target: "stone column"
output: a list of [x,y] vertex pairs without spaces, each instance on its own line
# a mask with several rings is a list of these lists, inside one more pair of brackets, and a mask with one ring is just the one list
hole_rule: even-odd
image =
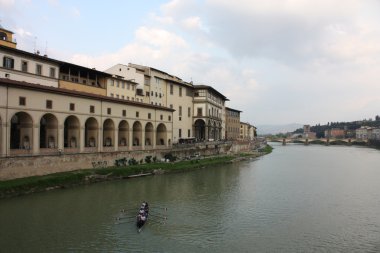
[[141,149],[144,150],[145,148],[145,129],[142,129],[141,137],[142,135],[141,140],[142,138],[141,143]]
[[154,150],[156,148],[157,136],[157,131],[155,128],[153,131],[153,136],[152,140],[153,138],[152,143],[153,141],[152,146]]
[[1,129],[0,130],[0,142],[1,140],[0,146],[1,144],[0,151],[0,156],[2,157],[6,156],[7,152],[7,143],[10,143],[6,141],[8,137],[7,134],[7,126],[6,122],[2,122],[0,125]]
[[101,127],[99,127],[98,134],[98,152],[102,152],[103,150],[103,128]]
[[64,147],[64,125],[58,125],[58,149],[63,151]]
[[128,140],[127,142],[128,146],[128,150],[132,150],[133,144],[133,128],[130,128],[128,132]]
[[82,152],[84,151],[85,143],[85,126],[80,126],[79,129],[79,152],[83,153]]
[[40,138],[40,126],[39,124],[35,124],[34,126],[33,124],[32,143],[32,153],[35,155],[40,153],[40,144],[39,146]]
[[114,132],[115,132],[114,137],[115,138],[114,143],[114,151],[118,151],[119,143],[119,134],[118,129],[115,129]]

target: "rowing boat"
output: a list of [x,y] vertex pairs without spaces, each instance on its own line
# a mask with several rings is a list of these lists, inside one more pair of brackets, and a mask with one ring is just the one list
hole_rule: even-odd
[[139,233],[142,229],[146,222],[147,222],[149,214],[149,207],[147,202],[143,202],[138,213],[136,220],[136,225]]

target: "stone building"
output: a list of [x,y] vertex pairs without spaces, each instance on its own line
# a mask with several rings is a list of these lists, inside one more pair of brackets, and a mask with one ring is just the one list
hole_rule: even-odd
[[225,108],[226,114],[225,112],[226,118],[226,125],[225,138],[228,140],[234,140],[239,139],[240,135],[240,115],[241,111],[227,107]]

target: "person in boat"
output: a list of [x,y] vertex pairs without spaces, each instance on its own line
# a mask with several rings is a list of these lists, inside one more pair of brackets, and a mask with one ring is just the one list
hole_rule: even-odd
[[149,207],[147,202],[145,202],[144,210],[147,214],[149,211]]

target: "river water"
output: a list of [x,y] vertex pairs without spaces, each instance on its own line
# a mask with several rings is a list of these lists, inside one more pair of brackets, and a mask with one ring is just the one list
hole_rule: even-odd
[[[292,145],[282,146],[274,143],[273,153],[255,160],[181,173],[163,175],[119,181],[108,182],[8,199],[0,200],[0,252],[380,252],[380,151],[366,148],[310,145]],[[151,216],[141,233],[137,233],[133,219],[126,218],[116,221],[115,217],[122,217],[121,208],[132,209],[133,216],[144,199],[151,205]]]

